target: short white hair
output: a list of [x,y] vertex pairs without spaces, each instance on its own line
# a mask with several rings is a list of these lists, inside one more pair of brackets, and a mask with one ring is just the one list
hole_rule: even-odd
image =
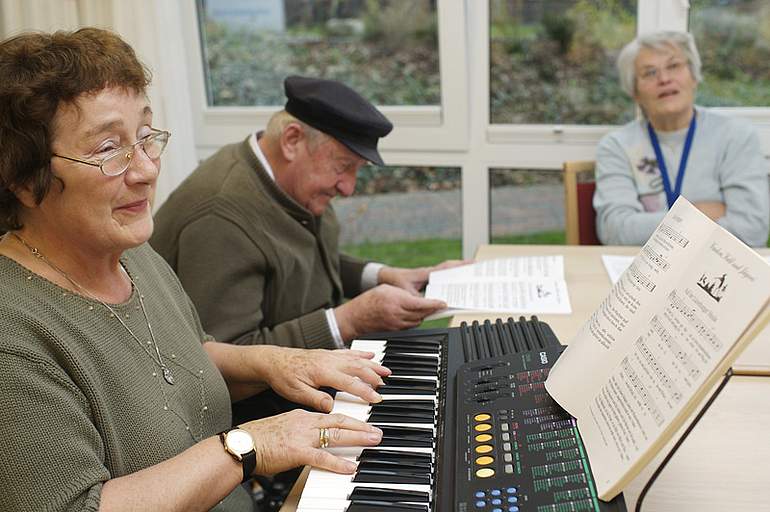
[[625,46],[620,53],[617,60],[617,66],[619,74],[621,87],[630,97],[634,98],[637,91],[636,85],[637,81],[635,65],[635,61],[642,48],[658,51],[667,51],[672,47],[677,48],[681,51],[687,60],[687,64],[694,79],[698,83],[702,80],[701,69],[701,60],[693,38],[690,33],[675,31],[660,31],[641,35]]
[[292,123],[296,123],[302,126],[309,143],[311,151],[330,138],[327,134],[317,129],[298,119],[284,110],[280,110],[271,116],[267,124],[264,135],[271,140],[278,140],[288,125]]

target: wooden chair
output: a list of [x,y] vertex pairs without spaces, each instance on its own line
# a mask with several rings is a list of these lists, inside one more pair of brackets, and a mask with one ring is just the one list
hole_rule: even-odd
[[595,188],[594,174],[595,170],[595,161],[568,161],[563,164],[563,178],[565,193],[566,243],[570,245],[601,245],[596,233],[595,214],[592,204],[592,200]]

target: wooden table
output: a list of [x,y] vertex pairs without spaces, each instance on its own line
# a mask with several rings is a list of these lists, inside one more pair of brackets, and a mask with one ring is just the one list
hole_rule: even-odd
[[[642,511],[770,511],[770,377],[734,376],[670,462],[645,499]],[[573,313],[569,315],[537,315],[548,323],[563,343],[567,343],[598,306],[610,289],[611,284],[601,261],[601,254],[635,255],[639,248],[629,247],[487,245],[477,251],[476,259],[488,259],[514,256],[564,254],[565,270]],[[749,373],[770,368],[770,329],[762,334],[736,361],[736,367]],[[628,510],[633,510],[640,491],[668,447],[624,491]],[[304,481],[300,479],[280,512],[294,512]],[[463,321],[494,319],[505,315],[498,314],[458,315],[452,319],[451,326],[457,326]],[[763,254],[770,255],[770,250],[759,250]]]

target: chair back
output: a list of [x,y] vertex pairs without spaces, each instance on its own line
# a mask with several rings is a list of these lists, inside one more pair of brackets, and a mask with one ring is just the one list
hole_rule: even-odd
[[572,245],[601,245],[596,233],[596,216],[592,203],[593,196],[595,189],[595,161],[568,161],[563,164],[563,179],[565,190],[565,205],[566,243]]

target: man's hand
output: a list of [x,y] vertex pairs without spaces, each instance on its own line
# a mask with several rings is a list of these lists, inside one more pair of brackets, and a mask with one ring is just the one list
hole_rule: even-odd
[[429,275],[433,271],[451,268],[472,263],[472,260],[448,260],[440,264],[429,267],[421,267],[410,269],[384,266],[378,273],[378,283],[391,285],[407,291],[414,295],[418,295],[428,281]]
[[724,203],[717,201],[709,202],[704,201],[700,202],[695,202],[694,205],[698,209],[712,220],[715,221],[724,216],[726,212],[726,207]]
[[349,341],[366,333],[381,331],[392,331],[416,327],[427,316],[448,306],[443,301],[422,298],[400,288],[385,284],[381,284],[371,289],[342,305],[335,308],[334,312],[343,340]]
[[312,350],[278,347],[274,346],[260,352],[260,361],[255,362],[268,385],[284,398],[313,407],[319,411],[328,412],[332,409],[333,401],[330,395],[317,389],[321,387],[330,387],[353,394],[371,403],[381,402],[382,397],[372,389],[383,384],[382,377],[390,375],[391,371],[372,360],[374,353],[351,350]]

